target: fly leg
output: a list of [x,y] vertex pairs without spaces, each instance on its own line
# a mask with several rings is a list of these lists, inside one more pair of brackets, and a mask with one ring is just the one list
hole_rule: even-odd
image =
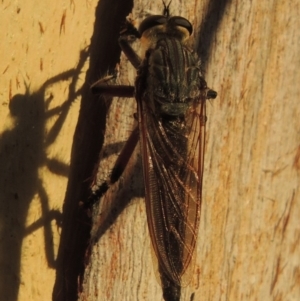
[[134,97],[134,88],[133,86],[119,85],[107,85],[97,82],[96,83],[92,85],[91,90],[93,94],[98,94],[113,97]]
[[140,38],[140,35],[138,31],[130,20],[126,20],[126,23],[124,29],[120,32],[120,36],[118,40],[120,46],[122,50],[135,69],[138,69],[142,61],[142,60],[133,49],[130,44],[130,42],[134,41],[136,38]]
[[107,180],[99,186],[97,190],[92,193],[85,204],[85,208],[89,208],[97,202],[106,192],[110,187],[112,185],[119,180],[119,179],[124,171],[131,156],[138,142],[139,138],[139,131],[138,127],[136,127],[131,134],[121,152],[113,168],[108,180]]
[[[139,137],[139,131],[137,126],[131,134],[116,162],[109,179],[102,184],[89,198],[85,205],[85,206],[89,208],[95,203],[104,195],[111,185],[118,181],[124,170],[137,144]],[[119,85],[113,85],[107,84],[107,82],[116,78],[116,73],[99,80],[90,87],[93,94],[99,94],[104,96],[117,97],[134,97],[135,89],[133,86]],[[137,70],[140,65],[142,60],[136,53],[130,45],[130,42],[137,38],[141,38],[138,31],[131,22],[127,20],[124,29],[120,32],[119,43],[120,47],[131,63]]]
[[107,82],[115,82],[116,79],[118,75],[118,67],[117,67],[114,73],[114,74],[106,76],[107,77],[102,78],[93,84],[90,88],[93,94],[111,97],[134,97],[134,86],[118,85],[107,84],[109,83]]
[[[92,193],[85,204],[85,208],[89,208],[94,204],[104,195],[111,185],[118,181],[120,177],[125,169],[130,158],[136,146],[139,139],[139,130],[137,126],[132,132],[121,152],[116,162],[108,179],[103,183],[100,186],[97,190]],[[94,94],[100,94],[105,96],[118,97],[134,97],[134,86],[116,85],[108,85],[104,83],[111,79],[115,77],[113,75],[101,80],[92,85],[91,89]]]

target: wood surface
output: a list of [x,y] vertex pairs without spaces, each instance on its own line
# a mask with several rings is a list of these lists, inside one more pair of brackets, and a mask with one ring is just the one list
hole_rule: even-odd
[[[195,30],[196,49],[201,57],[208,85],[219,92],[218,98],[207,104],[207,141],[204,178],[202,215],[194,276],[191,285],[183,290],[182,299],[188,301],[194,292],[194,300],[294,300],[300,298],[299,268],[300,258],[300,244],[299,164],[299,85],[299,54],[298,18],[294,13],[299,12],[299,5],[294,5],[291,13],[289,1],[274,1],[263,3],[259,1],[193,1],[185,2],[173,1],[170,13],[186,17],[193,23]],[[132,200],[113,220],[112,225],[104,232],[101,228],[104,217],[95,219],[94,231],[101,230],[92,236],[96,242],[92,250],[91,260],[87,268],[81,300],[162,300],[162,292],[155,275],[146,221],[144,201],[136,196],[133,188],[141,176],[139,163],[132,160],[120,182],[111,189],[102,202],[104,210],[114,210],[116,201],[125,202]],[[135,107],[133,100],[114,99],[107,118],[105,146],[125,140],[133,126]],[[162,8],[160,1],[134,1],[133,18],[139,24],[145,11],[161,14]],[[126,72],[131,72],[132,67],[122,56],[119,82],[124,84],[135,82]],[[117,158],[113,156],[103,159],[98,177],[103,180]]]
[[[134,84],[135,70],[121,53],[117,43],[120,28],[129,12],[138,25],[147,13],[161,14],[163,8],[161,0],[145,1],[110,0],[90,1],[66,1],[59,4],[47,1],[37,5],[35,0],[20,4],[3,0],[0,6],[1,46],[0,135],[0,295],[6,300],[78,300],[105,300],[109,301],[162,300],[162,290],[156,278],[146,220],[139,146],[119,182],[111,188],[101,201],[101,212],[94,210],[92,221],[79,204],[89,197],[89,188],[92,182],[100,184],[109,174],[120,150],[136,123],[133,116],[136,111],[135,99],[102,99],[92,95],[88,87],[102,76],[109,74],[119,65],[119,84]],[[190,286],[183,289],[182,300],[189,301],[193,292],[195,301],[275,300],[292,301],[300,299],[300,194],[299,186],[300,166],[300,108],[299,103],[300,83],[300,4],[289,0],[275,1],[201,0],[189,1],[172,0],[171,14],[186,17],[194,26],[195,49],[200,56],[208,85],[218,92],[218,98],[207,103],[206,147],[202,210],[194,272]],[[137,41],[135,48],[142,51]]]

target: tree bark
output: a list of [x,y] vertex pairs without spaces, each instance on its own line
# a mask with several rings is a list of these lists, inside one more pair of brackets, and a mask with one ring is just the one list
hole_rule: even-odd
[[[207,104],[207,137],[202,210],[195,267],[191,284],[183,289],[182,300],[189,300],[193,292],[195,300],[295,300],[300,297],[299,277],[300,273],[299,220],[300,215],[299,194],[299,125],[298,116],[300,108],[297,102],[299,75],[299,4],[290,9],[291,1],[247,2],[225,1],[191,1],[187,4],[174,1],[170,5],[171,14],[183,16],[190,20],[194,26],[195,49],[201,57],[207,84],[218,92],[218,97]],[[142,189],[139,150],[137,146],[135,153],[120,181],[110,189],[101,202],[103,214],[94,218],[92,254],[86,270],[83,291],[79,300],[162,300],[162,292],[155,276],[155,269],[152,259],[143,198],[138,198]],[[125,141],[133,128],[135,107],[134,100],[114,99],[107,117],[104,150],[115,143]],[[147,10],[160,15],[163,7],[161,1],[134,1],[133,18],[139,24]],[[120,65],[120,84],[133,84],[132,67],[123,56]],[[115,162],[117,156],[114,151],[112,156],[104,158],[101,162],[98,176],[99,182],[104,180]],[[110,216],[111,226],[102,227],[106,214],[111,211],[117,213]]]
[[[101,0],[97,1],[70,1],[65,8],[48,3],[46,11],[35,4],[17,6],[4,1],[0,28],[8,28],[9,34],[2,35],[1,89],[2,93],[0,116],[1,141],[0,146],[0,180],[1,244],[0,295],[6,300],[39,300],[43,299],[64,300],[162,300],[162,289],[158,282],[146,221],[141,161],[138,145],[121,179],[109,189],[100,202],[100,209],[93,210],[93,223],[78,204],[88,198],[95,165],[97,170],[95,181],[98,185],[107,178],[123,145],[137,123],[132,115],[136,112],[135,99],[103,99],[90,94],[89,85],[110,73],[119,65],[119,84],[134,84],[135,70],[121,53],[117,41],[121,26],[132,7],[132,17],[138,25],[147,13],[161,14],[163,9],[162,0],[126,1]],[[181,299],[188,301],[194,292],[194,301],[211,300],[300,300],[300,206],[299,199],[300,153],[299,139],[300,51],[300,5],[289,0],[275,1],[201,0],[187,1],[172,0],[170,14],[186,17],[194,26],[193,34],[195,49],[200,57],[208,86],[218,91],[218,98],[207,103],[206,149],[201,218],[195,262],[190,285],[183,289]],[[79,114],[79,103],[74,100],[84,78],[81,62],[85,61],[84,52],[80,53],[89,43],[89,68],[86,74]],[[50,223],[60,211],[64,199],[63,224],[58,252],[56,247],[59,239],[55,225]],[[16,123],[14,107],[21,110],[24,123]],[[70,147],[76,122],[76,129],[71,153]],[[17,106],[12,106],[11,99],[16,100]],[[134,46],[140,51],[139,41]]]

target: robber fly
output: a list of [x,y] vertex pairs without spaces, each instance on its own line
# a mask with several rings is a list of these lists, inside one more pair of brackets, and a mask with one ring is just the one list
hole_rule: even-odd
[[[128,21],[125,29],[120,32],[119,43],[120,47],[137,71],[135,86],[118,86],[108,85],[100,80],[91,87],[93,93],[123,97],[135,97],[137,102],[137,113],[138,127],[134,130],[119,157],[109,179],[93,195],[90,199],[90,203],[104,194],[110,186],[119,179],[139,139],[142,153],[147,219],[153,248],[157,258],[163,290],[163,296],[166,301],[180,301],[180,293],[182,285],[187,281],[186,276],[196,244],[200,218],[202,182],[203,176],[205,133],[206,114],[205,110],[206,100],[217,97],[216,92],[208,88],[200,70],[200,61],[197,55],[191,51],[187,45],[187,41],[193,30],[191,23],[183,17],[169,15],[169,6],[164,5],[164,14],[150,16],[143,20],[138,30]],[[129,44],[133,36],[147,41],[149,45],[143,60],[138,56]]]

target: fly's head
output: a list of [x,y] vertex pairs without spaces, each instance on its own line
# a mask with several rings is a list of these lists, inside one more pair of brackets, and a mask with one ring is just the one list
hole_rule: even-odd
[[164,5],[164,10],[163,15],[154,15],[150,16],[143,20],[139,27],[138,31],[142,41],[142,43],[146,43],[148,48],[156,44],[157,41],[162,38],[168,37],[178,39],[184,45],[192,33],[193,29],[192,24],[186,19],[180,16],[170,16],[169,11],[170,2],[168,6]]

